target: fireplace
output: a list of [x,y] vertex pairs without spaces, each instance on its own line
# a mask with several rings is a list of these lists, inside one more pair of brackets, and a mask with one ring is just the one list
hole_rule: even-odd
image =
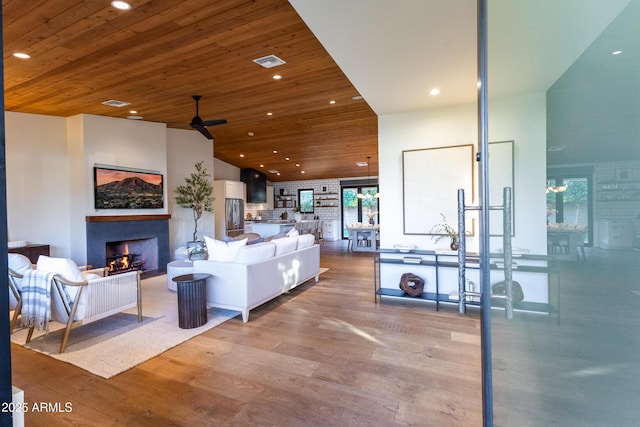
[[97,216],[87,217],[86,229],[87,247],[87,263],[95,268],[108,266],[114,260],[114,273],[122,273],[134,269],[132,264],[135,264],[135,268],[143,271],[143,278],[166,273],[166,266],[170,260],[168,215],[135,215],[133,216]]
[[105,263],[108,268],[109,275],[119,274],[131,271],[137,271],[158,270],[158,250],[157,237],[147,238],[123,241],[107,242],[105,251],[106,255]]

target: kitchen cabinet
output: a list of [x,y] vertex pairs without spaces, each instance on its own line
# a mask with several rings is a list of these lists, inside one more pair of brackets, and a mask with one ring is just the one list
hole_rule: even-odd
[[245,183],[238,181],[221,180],[219,181],[214,181],[214,195],[216,199],[221,199],[223,200],[227,198],[240,199],[245,200]]
[[599,222],[598,237],[599,242],[598,246],[605,249],[625,249],[632,248],[634,232],[633,225],[630,221],[622,220],[602,220]]
[[338,229],[338,225],[339,221],[335,220],[325,220],[322,225],[323,229],[322,230],[322,234],[323,240],[330,241],[336,241],[341,239],[341,237]]

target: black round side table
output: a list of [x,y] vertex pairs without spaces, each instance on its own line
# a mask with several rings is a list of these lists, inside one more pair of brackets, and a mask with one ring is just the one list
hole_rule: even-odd
[[206,290],[206,279],[211,275],[204,273],[196,273],[177,276],[172,279],[176,284],[177,288],[179,328],[188,329],[199,327],[207,323]]

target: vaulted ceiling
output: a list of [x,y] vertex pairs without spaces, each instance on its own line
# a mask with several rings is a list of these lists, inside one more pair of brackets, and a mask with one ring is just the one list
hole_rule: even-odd
[[[108,0],[3,0],[5,110],[67,117],[83,113],[125,118],[133,114],[149,121],[166,123],[168,127],[188,129],[195,112],[194,95],[201,95],[199,114],[204,120],[225,118],[229,123],[208,128],[215,138],[215,157],[239,167],[251,167],[263,170],[277,170],[281,174],[267,173],[271,181],[357,176],[366,176],[367,170],[355,165],[371,156],[371,174],[377,173],[377,116],[310,31],[287,0],[177,0],[169,1],[131,0],[132,10],[124,11],[113,8]],[[274,54],[287,63],[276,68],[263,68],[252,60]],[[129,102],[124,108],[102,105],[107,99]],[[28,53],[31,59],[18,59],[11,55],[15,52]],[[272,78],[276,74],[283,76],[279,81]],[[202,144],[212,143],[203,137]]]
[[[475,0],[404,0],[400,3],[384,0],[130,0],[133,10],[119,11],[110,6],[110,0],[3,0],[5,108],[10,111],[67,116],[84,113],[125,118],[133,108],[145,120],[166,123],[168,127],[187,129],[196,109],[191,95],[201,95],[200,116],[205,120],[225,118],[229,123],[209,128],[215,139],[215,157],[237,166],[280,171],[266,174],[271,181],[358,176],[367,176],[367,169],[355,165],[371,156],[371,175],[378,175],[377,115],[382,115],[476,102]],[[489,95],[495,97],[546,91],[594,42],[630,0],[595,1],[583,8],[583,0],[542,0],[538,1],[490,0],[489,5]],[[254,59],[274,54],[287,63],[269,70],[254,63]],[[113,99],[132,103],[117,109],[100,103]],[[10,55],[16,51],[29,53],[32,59],[22,60]],[[433,86],[442,90],[436,98],[428,94]],[[573,152],[589,152],[579,144]],[[212,143],[203,137],[203,145]]]

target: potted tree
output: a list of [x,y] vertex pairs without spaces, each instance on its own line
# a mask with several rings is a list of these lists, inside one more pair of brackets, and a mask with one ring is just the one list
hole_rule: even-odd
[[195,163],[195,172],[186,177],[184,185],[180,185],[175,189],[176,195],[176,203],[183,208],[188,208],[192,210],[194,222],[193,240],[187,243],[189,254],[189,259],[207,259],[207,253],[205,243],[197,239],[198,223],[204,212],[213,212],[213,188],[210,174],[203,165],[203,161]]

